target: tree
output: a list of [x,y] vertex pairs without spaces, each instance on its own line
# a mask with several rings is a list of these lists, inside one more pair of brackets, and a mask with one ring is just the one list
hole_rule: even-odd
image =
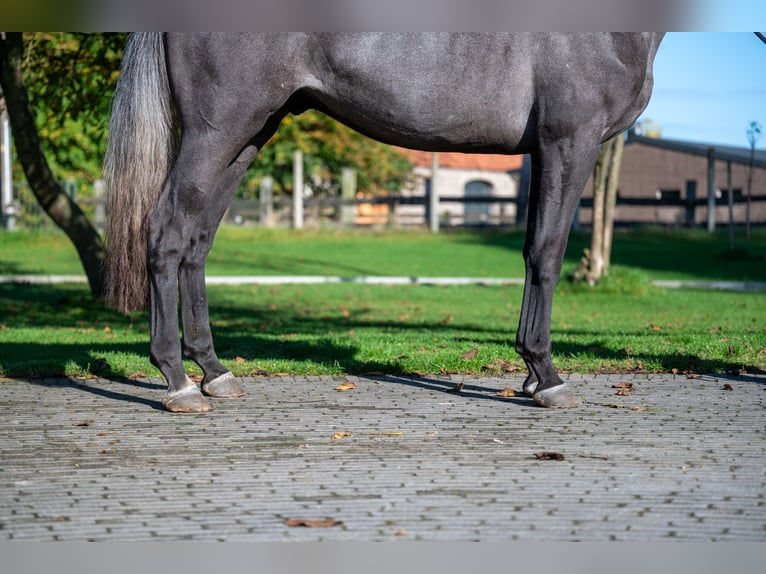
[[[24,75],[25,43],[21,33],[5,33],[0,39],[0,85],[9,116],[18,158],[31,189],[40,205],[56,224],[65,232],[76,248],[88,280],[91,292],[97,298],[104,293],[104,279],[102,269],[105,247],[100,236],[77,203],[68,197],[56,179],[49,163],[39,134]],[[69,117],[65,114],[60,120],[70,119],[76,122],[78,118],[70,110]],[[66,102],[64,95],[73,91],[58,92],[61,101]],[[49,79],[53,85],[60,76],[50,75]],[[91,109],[87,106],[81,106],[80,111]],[[55,101],[56,97],[49,97],[49,103]],[[72,67],[71,71],[76,73],[76,68]],[[72,147],[69,141],[65,147]],[[48,105],[52,110],[56,106]]]
[[607,275],[610,267],[613,232],[614,216],[619,179],[619,174],[624,146],[624,134],[620,133],[601,145],[593,176],[594,187],[593,198],[591,245],[590,249],[586,249],[582,260],[570,276],[570,280],[577,281],[586,280],[590,285],[594,285],[602,276]]
[[407,185],[413,166],[399,150],[368,138],[313,109],[296,116],[288,115],[282,122],[278,131],[259,153],[250,169],[240,190],[240,195],[255,197],[261,177],[268,176],[273,177],[275,192],[286,193],[292,189],[292,165],[294,150],[303,151],[306,172],[316,193],[320,195],[336,195],[340,187],[340,175],[344,167],[354,168],[358,175],[358,189],[377,195],[381,193],[398,191]]

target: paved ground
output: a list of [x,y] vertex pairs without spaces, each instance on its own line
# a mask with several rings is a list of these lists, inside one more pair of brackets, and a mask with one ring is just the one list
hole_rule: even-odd
[[[528,398],[495,396],[503,387],[520,388],[520,378],[283,377],[246,379],[246,398],[214,401],[214,411],[204,415],[172,415],[161,410],[159,400],[164,388],[159,380],[0,380],[0,540],[37,540],[429,540],[766,540],[766,376],[600,375],[568,379],[586,402],[579,410],[550,411],[535,407]],[[290,519],[339,522],[329,527],[289,526]],[[634,383],[631,396],[617,396],[613,383]],[[358,388],[342,392],[333,389],[348,379]],[[559,453],[564,460],[537,459],[541,452]],[[462,380],[465,386],[460,394],[444,392]]]

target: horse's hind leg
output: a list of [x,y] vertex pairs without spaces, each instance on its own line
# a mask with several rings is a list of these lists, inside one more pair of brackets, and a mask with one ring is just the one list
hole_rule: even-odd
[[530,369],[523,389],[540,405],[553,408],[577,407],[580,401],[556,373],[551,357],[550,323],[554,289],[559,276],[572,220],[583,189],[594,164],[598,148],[597,137],[578,137],[541,145],[537,153],[533,155],[533,169],[527,230],[524,252],[526,275],[521,315],[515,347]]
[[228,167],[223,176],[220,191],[216,195],[212,204],[204,213],[197,228],[192,236],[188,254],[182,259],[179,271],[179,287],[183,332],[183,345],[184,355],[195,361],[203,370],[202,392],[210,397],[229,398],[239,397],[245,394],[240,382],[227,368],[222,365],[214,350],[209,319],[204,270],[205,261],[213,242],[215,232],[252,156],[254,149],[247,149],[238,160]]
[[204,282],[204,262],[211,246],[219,223],[254,152],[246,147],[236,161],[229,163],[219,147],[203,145],[189,136],[183,144],[160,199],[150,219],[148,262],[150,278],[151,312],[151,359],[167,380],[169,387],[162,404],[169,410],[176,412],[203,412],[210,409],[210,405],[198,388],[185,374],[181,358],[181,343],[178,336],[178,293],[181,293],[184,334],[184,351],[204,369],[205,377],[203,386],[210,395],[237,396],[243,394],[239,384],[228,372],[215,355],[208,318],[207,300]]

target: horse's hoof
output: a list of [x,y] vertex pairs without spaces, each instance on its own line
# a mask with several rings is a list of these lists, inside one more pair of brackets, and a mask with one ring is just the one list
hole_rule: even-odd
[[175,392],[167,392],[163,398],[162,403],[165,408],[170,412],[189,413],[199,413],[211,410],[211,405],[201,393],[197,386],[193,384]]
[[219,398],[234,398],[243,396],[245,392],[237,378],[231,372],[227,372],[202,385],[202,391],[209,396]]
[[571,408],[580,406],[581,402],[579,398],[570,390],[566,383],[562,384],[535,392],[533,396],[534,401],[539,405],[548,408]]

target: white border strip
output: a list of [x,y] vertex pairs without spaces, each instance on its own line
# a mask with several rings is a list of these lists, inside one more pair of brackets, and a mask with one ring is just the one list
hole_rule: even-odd
[[[343,276],[296,275],[298,276],[210,276],[205,278],[208,285],[234,285],[257,284],[264,285],[345,283],[379,285],[524,285],[524,278],[443,277],[372,276],[341,277]],[[653,280],[652,284],[660,287],[677,289],[686,288],[749,292],[766,291],[766,282],[708,281],[664,280]],[[85,275],[8,275],[0,277],[0,283],[40,284],[87,283]]]

